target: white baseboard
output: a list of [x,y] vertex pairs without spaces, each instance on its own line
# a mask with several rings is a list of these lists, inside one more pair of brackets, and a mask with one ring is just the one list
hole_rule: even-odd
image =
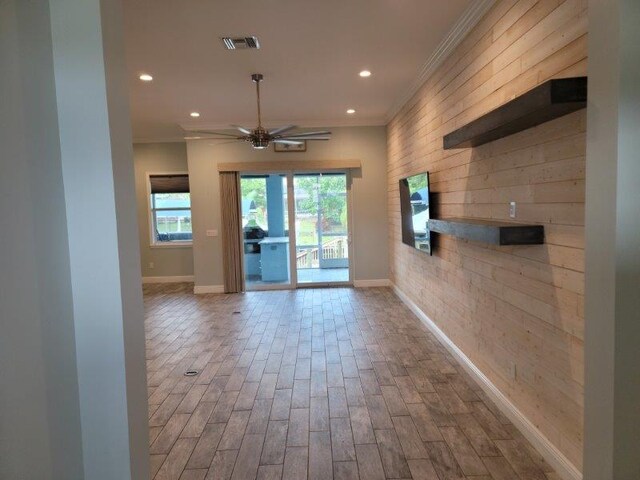
[[160,276],[142,277],[142,284],[165,283],[170,283],[193,282],[195,276],[191,275],[189,276]]
[[358,288],[381,287],[388,287],[392,286],[390,279],[370,279],[368,280],[354,280],[354,287]]
[[582,480],[583,476],[576,466],[568,459],[536,427],[482,372],[424,312],[404,293],[396,285],[392,285],[395,293],[405,304],[441,342],[479,384],[485,392],[505,415],[519,430],[564,480]]
[[194,294],[217,294],[224,293],[224,285],[195,285],[194,288]]

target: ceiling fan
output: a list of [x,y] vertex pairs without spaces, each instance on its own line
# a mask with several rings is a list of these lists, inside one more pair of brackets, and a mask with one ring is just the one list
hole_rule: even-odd
[[187,139],[202,138],[207,139],[235,141],[245,141],[251,144],[254,149],[264,149],[268,147],[270,143],[276,143],[294,145],[300,145],[307,140],[329,140],[331,137],[331,131],[299,132],[291,132],[296,126],[292,125],[288,125],[267,130],[262,126],[261,119],[260,90],[260,83],[263,79],[263,74],[256,73],[251,75],[252,80],[256,85],[258,126],[254,129],[250,129],[236,125],[230,125],[234,128],[240,131],[243,135],[237,135],[224,132],[220,132],[201,130],[190,130],[190,133],[208,135],[204,137],[184,137]]

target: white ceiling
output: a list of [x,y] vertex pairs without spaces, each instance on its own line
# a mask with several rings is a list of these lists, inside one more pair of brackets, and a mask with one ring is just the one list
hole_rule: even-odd
[[[252,72],[264,73],[265,79],[261,85],[263,120],[268,127],[291,122],[301,126],[384,125],[394,104],[407,93],[428,58],[474,0],[124,0],[125,36],[134,137],[139,140],[163,140],[182,137],[181,125],[217,128],[231,124],[254,127],[256,123],[254,84],[249,80]],[[226,51],[218,37],[256,35],[262,45],[259,50]],[[154,82],[144,83],[137,79],[141,72],[153,74]],[[368,79],[360,78],[357,73],[365,68],[374,74]],[[201,117],[195,121],[188,116],[191,111],[200,111]],[[356,115],[347,116],[346,108],[357,109]]]

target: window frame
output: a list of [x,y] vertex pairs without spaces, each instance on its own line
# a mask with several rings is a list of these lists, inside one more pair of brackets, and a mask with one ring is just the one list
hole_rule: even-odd
[[[160,242],[156,240],[155,232],[156,222],[155,212],[159,210],[177,210],[174,208],[165,208],[155,209],[152,203],[151,180],[151,176],[176,175],[188,175],[188,171],[172,171],[168,172],[145,172],[147,196],[146,194],[149,237],[149,244],[150,248],[191,248],[193,245],[193,216],[191,214],[192,236],[192,240],[186,241]],[[188,210],[192,214],[191,197],[189,208],[181,208],[178,210]]]

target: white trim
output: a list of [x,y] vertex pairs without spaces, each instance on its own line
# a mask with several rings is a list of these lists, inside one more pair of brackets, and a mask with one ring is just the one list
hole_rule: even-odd
[[582,473],[549,440],[482,372],[455,344],[410,298],[394,284],[393,289],[396,294],[405,304],[440,341],[476,381],[502,412],[518,429],[564,480],[582,480]]
[[224,293],[224,285],[195,285],[194,288],[194,294],[217,294]]
[[435,71],[451,54],[453,51],[476,25],[489,9],[492,7],[496,0],[477,0],[472,2],[470,6],[456,22],[452,28],[436,48],[421,68],[417,78],[413,81],[408,90],[397,99],[387,113],[386,118],[387,125],[403,107],[408,102]]
[[295,205],[294,174],[293,170],[286,172],[287,202],[288,222],[287,228],[289,237],[289,252],[288,267],[290,274],[290,281],[289,288],[296,289],[298,285],[297,264],[297,239]]
[[355,213],[353,196],[353,177],[351,169],[345,170],[346,178],[347,222],[348,261],[349,283],[355,286],[355,273],[354,262],[355,256],[354,252],[355,242],[355,236],[354,221]]
[[152,276],[142,277],[142,284],[167,283],[175,283],[190,282],[194,282],[194,275],[189,275],[187,276]]
[[389,279],[368,279],[366,280],[354,280],[353,284],[355,288],[361,288],[382,287],[390,287],[393,285]]

